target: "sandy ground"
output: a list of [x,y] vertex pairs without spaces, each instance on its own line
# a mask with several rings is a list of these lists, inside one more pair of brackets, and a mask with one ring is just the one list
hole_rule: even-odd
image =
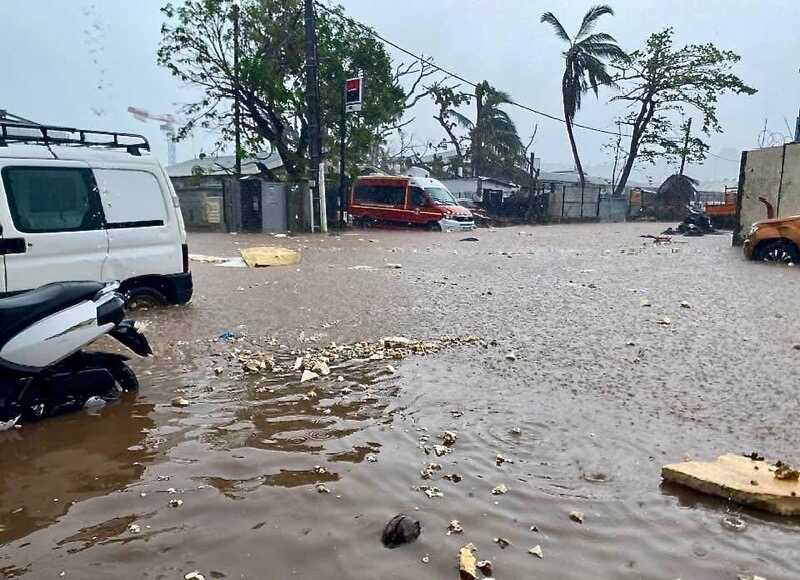
[[[369,230],[336,236],[191,235],[191,252],[233,257],[240,246],[280,245],[301,251],[301,264],[277,268],[239,269],[192,263],[197,295],[190,306],[141,313],[158,356],[133,362],[143,384],[139,394],[95,410],[62,417],[0,434],[0,578],[179,579],[196,569],[207,578],[293,578],[386,579],[457,578],[457,548],[471,541],[494,565],[494,578],[723,579],[755,574],[771,580],[800,577],[797,521],[779,519],[661,484],[661,464],[753,450],[800,463],[796,436],[800,301],[796,269],[745,262],[727,235],[677,239],[660,247],[638,235],[662,231],[663,224],[598,224],[478,230],[478,242],[459,241],[470,234]],[[445,335],[478,335],[484,344],[452,347],[425,357],[388,361],[333,363],[332,375],[302,384],[293,371],[246,377],[233,356],[241,348],[267,353],[290,368],[297,351],[392,335],[428,340]],[[379,543],[384,523],[401,511],[421,521],[424,530],[417,542],[389,551]],[[459,433],[452,452],[440,458],[424,453],[445,429]],[[445,534],[452,518],[463,523],[464,535]],[[419,472],[432,461],[442,465],[429,480]],[[736,533],[725,523],[732,518],[742,518],[747,528]],[[438,487],[443,497],[428,498],[418,486]],[[573,509],[586,513],[582,526],[568,519]],[[189,399],[189,408],[170,406],[176,395]],[[543,560],[527,553],[536,544],[542,547]],[[454,472],[464,477],[458,484],[442,477]],[[490,494],[499,483],[509,488],[505,495]],[[512,543],[503,550],[493,539],[503,537]],[[510,460],[496,466],[497,453]],[[235,339],[216,340],[225,331]]]

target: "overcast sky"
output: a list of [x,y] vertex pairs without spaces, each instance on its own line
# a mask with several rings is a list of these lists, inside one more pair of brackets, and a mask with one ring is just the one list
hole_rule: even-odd
[[[175,113],[179,104],[194,99],[197,90],[182,85],[156,64],[162,0],[0,0],[0,22],[4,23],[2,43],[3,74],[0,83],[0,108],[42,122],[143,132],[152,140],[156,153],[166,161],[166,145],[156,123],[140,124],[125,111],[130,104],[157,113]],[[736,176],[739,150],[756,146],[765,118],[774,141],[789,133],[800,108],[800,35],[796,32],[800,16],[800,2],[793,0],[613,0],[616,16],[602,18],[597,29],[613,34],[626,50],[639,48],[650,33],[669,25],[675,28],[677,42],[713,42],[742,56],[737,73],[760,92],[751,97],[722,96],[718,114],[726,133],[711,138],[711,151],[731,161],[712,158],[705,168],[691,168],[704,178]],[[553,10],[570,33],[575,31],[584,12],[595,3],[586,1],[494,0],[341,0],[348,13],[410,50],[433,56],[437,63],[477,82],[484,79],[510,93],[516,101],[560,116],[561,44],[548,26],[538,23],[542,11]],[[510,111],[524,140],[539,123],[535,149],[545,165],[571,167],[571,156],[563,125],[511,107]],[[581,123],[613,130],[615,109],[606,103],[613,93],[605,91],[598,100],[587,98],[577,118]],[[587,166],[606,164],[609,156],[601,148],[607,137],[579,130],[579,147]],[[412,113],[417,119],[410,130],[420,142],[442,138],[427,106]],[[196,134],[195,139],[178,145],[178,160],[192,157],[211,144],[207,136]]]

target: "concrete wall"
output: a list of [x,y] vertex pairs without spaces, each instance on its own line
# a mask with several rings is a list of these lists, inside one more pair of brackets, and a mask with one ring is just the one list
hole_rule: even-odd
[[767,207],[757,199],[762,196],[773,205],[777,218],[800,214],[800,144],[793,143],[780,146],[748,151],[743,154],[740,175],[738,206],[738,223],[734,235],[734,243],[741,243],[752,223],[767,218]]
[[179,198],[182,214],[187,230],[194,231],[225,231],[226,227],[225,222],[226,215],[223,200],[223,187],[219,178],[193,177],[173,177],[171,180]]

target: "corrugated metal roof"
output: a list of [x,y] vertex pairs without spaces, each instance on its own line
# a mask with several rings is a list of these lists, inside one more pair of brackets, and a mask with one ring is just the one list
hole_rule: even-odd
[[[167,174],[171,177],[188,177],[199,174],[206,175],[227,175],[232,173],[235,165],[235,157],[231,155],[200,158],[185,161],[166,167]],[[273,170],[281,168],[283,164],[278,153],[259,155],[255,158],[247,158],[242,160],[242,175],[256,175],[261,173],[255,162],[262,162],[268,169]]]

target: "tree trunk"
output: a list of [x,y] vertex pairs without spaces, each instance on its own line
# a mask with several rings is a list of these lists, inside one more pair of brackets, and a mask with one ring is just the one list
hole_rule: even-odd
[[564,107],[566,126],[569,139],[577,171],[579,175],[581,184],[582,192],[585,187],[585,178],[582,166],[580,161],[572,126],[572,119],[568,118],[566,104]]
[[633,127],[628,155],[619,180],[614,191],[614,195],[622,195],[637,157],[638,151],[642,136],[645,134],[646,128],[655,113],[655,103],[648,99],[643,101],[640,111],[632,127]]
[[483,95],[481,90],[476,89],[476,119],[472,134],[472,161],[473,177],[480,177],[480,173],[482,169],[482,141],[483,137],[482,134],[483,128],[482,124],[483,104]]

